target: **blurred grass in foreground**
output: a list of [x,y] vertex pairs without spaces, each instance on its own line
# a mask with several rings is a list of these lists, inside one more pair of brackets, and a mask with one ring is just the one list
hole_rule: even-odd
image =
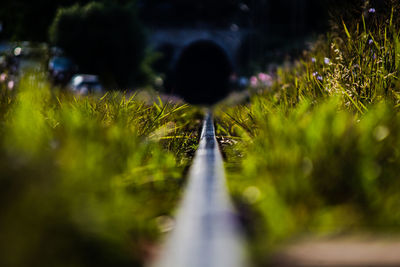
[[40,74],[24,76],[16,92],[1,88],[0,115],[0,198],[2,204],[0,208],[0,266],[141,266],[146,257],[150,257],[160,232],[169,230],[171,222],[169,216],[180,195],[183,173],[190,161],[190,156],[196,148],[198,124],[187,118],[194,118],[200,114],[197,110],[181,104],[159,103],[148,105],[138,99],[119,93],[109,93],[102,97],[92,96],[76,98],[68,93],[52,91]]
[[[230,114],[238,121],[223,129],[231,127],[241,138],[233,145],[224,147],[227,158],[228,184],[240,210],[258,260],[265,260],[266,253],[282,242],[306,234],[339,234],[355,231],[391,232],[400,230],[400,213],[397,208],[400,203],[399,187],[400,157],[400,117],[390,104],[381,103],[373,107],[360,118],[347,110],[338,110],[338,99],[332,99],[314,106],[308,101],[304,101],[295,108],[285,111],[264,97],[255,97],[250,108],[243,107],[237,108]],[[230,116],[224,121],[231,121]]]
[[367,10],[367,15],[348,24],[336,25],[326,38],[318,41],[312,50],[306,53],[304,59],[291,66],[279,70],[271,87],[260,87],[257,94],[252,97],[250,103],[230,108],[220,106],[217,115],[217,133],[227,145],[223,145],[227,161],[228,183],[241,215],[249,237],[252,251],[256,264],[264,266],[268,260],[268,254],[285,242],[307,235],[332,235],[361,232],[393,234],[400,232],[400,213],[398,208],[400,204],[400,121],[399,108],[400,100],[399,65],[400,53],[399,39],[400,33],[399,6],[395,6],[385,14]]

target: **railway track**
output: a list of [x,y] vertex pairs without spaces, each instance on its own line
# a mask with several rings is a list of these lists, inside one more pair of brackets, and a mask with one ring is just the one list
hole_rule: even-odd
[[226,188],[223,161],[215,135],[212,115],[209,111],[204,120],[198,151],[197,149],[193,163],[190,169],[186,190],[178,211],[175,227],[170,236],[168,237],[160,257],[152,266],[157,267],[239,267],[246,266],[242,238],[236,214],[231,202]]

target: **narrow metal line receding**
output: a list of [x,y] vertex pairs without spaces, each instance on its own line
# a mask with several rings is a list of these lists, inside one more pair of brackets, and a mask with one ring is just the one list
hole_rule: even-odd
[[215,136],[212,115],[208,113],[204,121],[198,150],[196,152],[194,160],[189,172],[188,182],[185,193],[179,208],[174,230],[168,238],[159,259],[151,266],[160,267],[241,267],[246,266],[244,262],[243,244],[238,224],[237,217],[227,192],[222,157]]

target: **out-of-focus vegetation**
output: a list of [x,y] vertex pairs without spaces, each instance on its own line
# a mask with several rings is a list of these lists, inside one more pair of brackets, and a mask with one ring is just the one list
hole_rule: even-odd
[[63,49],[67,55],[71,57],[79,66],[81,72],[99,74],[102,78],[104,83],[110,87],[126,88],[139,81],[143,82],[150,71],[148,65],[146,68],[146,40],[143,27],[139,21],[136,12],[135,6],[123,7],[119,5],[110,3],[106,4],[91,2],[84,6],[75,5],[71,7],[59,9],[50,28],[50,38],[53,44]]
[[399,190],[400,154],[400,86],[399,81],[400,63],[400,9],[397,4],[387,9],[379,9],[373,6],[364,6],[357,19],[340,21],[325,38],[321,38],[310,52],[306,53],[302,59],[293,65],[279,69],[273,81],[267,87],[264,83],[255,84],[257,93],[251,97],[250,103],[230,108],[219,108],[217,119],[217,131],[225,141],[224,150],[227,159],[228,183],[240,211],[250,239],[256,263],[264,266],[268,257],[265,251],[272,251],[278,244],[303,235],[328,235],[352,232],[398,233],[400,229],[400,214],[397,208],[400,204]]
[[134,3],[136,0],[40,0],[36,1],[24,0],[3,0],[0,11],[0,21],[3,27],[0,35],[0,39],[10,39],[14,41],[31,41],[42,42],[48,40],[48,28],[54,17],[58,8],[71,6],[75,4],[85,5],[86,4],[93,1],[103,3],[111,2],[115,4],[125,5]]
[[263,264],[266,259],[266,252],[274,249],[277,244],[305,234],[340,234],[353,231],[377,231],[388,232],[400,230],[400,213],[396,208],[400,203],[399,191],[400,153],[400,117],[391,104],[381,103],[373,106],[361,117],[345,109],[338,108],[340,101],[336,98],[315,105],[305,100],[294,108],[286,109],[265,97],[255,97],[249,107],[243,107],[229,111],[223,121],[228,122],[231,129],[241,139],[233,139],[234,145],[226,146],[228,181],[231,191],[242,214],[258,263]]
[[24,76],[17,89],[0,88],[0,201],[0,266],[141,266],[144,260],[155,251],[155,242],[161,232],[171,229],[173,222],[169,217],[180,195],[183,174],[196,147],[198,124],[194,118],[198,117],[199,111],[184,104],[159,103],[147,104],[133,96],[115,92],[101,96],[76,97],[64,92],[51,91],[41,74]]

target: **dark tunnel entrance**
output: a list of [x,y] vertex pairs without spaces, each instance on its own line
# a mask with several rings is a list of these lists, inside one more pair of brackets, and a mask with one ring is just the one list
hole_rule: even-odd
[[175,93],[181,96],[188,102],[194,104],[205,104],[210,105],[216,103],[227,95],[230,89],[229,80],[231,74],[233,70],[233,66],[226,53],[220,46],[211,41],[202,40],[192,43],[183,50],[175,65],[174,72],[175,79],[173,88]]

